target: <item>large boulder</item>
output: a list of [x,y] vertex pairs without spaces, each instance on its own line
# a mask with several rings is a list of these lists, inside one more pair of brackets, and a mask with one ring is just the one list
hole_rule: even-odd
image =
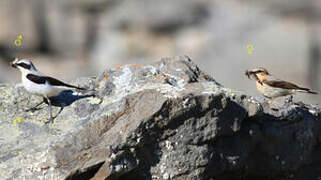
[[[321,107],[317,105],[308,105],[301,103],[285,102],[282,106],[272,110],[264,99],[251,97],[244,94],[224,87],[202,71],[186,56],[171,58],[164,58],[158,63],[147,65],[130,64],[107,70],[95,78],[80,78],[70,83],[97,90],[94,94],[64,92],[57,97],[52,98],[57,116],[53,123],[47,123],[48,111],[46,107],[34,112],[23,111],[43,99],[28,94],[21,85],[5,84],[0,86],[0,179],[92,179],[123,180],[136,179],[140,180],[161,179],[227,179],[305,179],[315,179],[321,176],[320,165]],[[64,108],[59,114],[59,106]]]

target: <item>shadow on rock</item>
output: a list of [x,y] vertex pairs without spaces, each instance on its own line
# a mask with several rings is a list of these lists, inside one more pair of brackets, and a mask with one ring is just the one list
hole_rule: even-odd
[[[65,107],[70,105],[74,102],[80,99],[86,98],[89,97],[93,97],[94,95],[95,94],[83,95],[74,95],[73,91],[69,90],[68,90],[60,93],[59,95],[55,96],[49,98],[52,106],[60,107],[61,108],[57,114],[54,118],[55,118],[61,113],[64,108]],[[48,106],[49,104],[46,98],[43,98],[43,101],[35,107],[30,109],[34,110],[32,111],[39,110],[35,108],[44,103],[46,103]]]
[[[63,108],[70,105],[74,102],[80,99],[86,98],[88,97],[92,97],[95,95],[74,95],[73,92],[74,91],[68,90],[60,93],[59,95],[55,96],[49,98],[51,102],[52,105],[55,106]],[[43,101],[47,104],[48,104],[47,98],[46,100],[44,97]]]

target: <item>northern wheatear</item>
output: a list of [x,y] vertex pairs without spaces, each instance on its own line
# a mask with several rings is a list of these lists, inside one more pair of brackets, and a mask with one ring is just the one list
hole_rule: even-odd
[[245,73],[248,77],[249,79],[254,78],[256,81],[256,86],[258,91],[266,97],[273,100],[274,99],[278,97],[290,95],[297,93],[295,92],[300,92],[314,94],[319,94],[316,92],[314,92],[307,88],[304,88],[289,82],[274,78],[267,70],[261,67],[254,69],[250,71],[246,71]]
[[34,107],[29,109],[31,110],[35,108],[40,105],[44,102],[48,104],[49,106],[49,122],[53,120],[51,105],[50,97],[56,96],[57,95],[63,91],[68,90],[86,90],[86,89],[67,84],[61,81],[51,77],[47,76],[44,74],[38,71],[30,60],[26,59],[20,59],[20,61],[17,57],[11,64],[12,67],[17,68],[21,71],[22,77],[21,75],[22,81],[22,83],[25,89],[30,93],[44,98],[44,101],[43,101]]

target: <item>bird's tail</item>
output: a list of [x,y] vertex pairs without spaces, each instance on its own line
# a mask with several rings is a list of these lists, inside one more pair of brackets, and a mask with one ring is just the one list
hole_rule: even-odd
[[90,92],[94,92],[97,90],[93,89],[85,88],[79,87],[75,87],[76,89],[80,91]]
[[72,87],[78,90],[84,91],[88,91],[90,90],[85,88],[74,86]]
[[300,92],[314,94],[318,94],[318,92],[313,91],[307,88],[301,88],[301,87],[297,90]]
[[94,90],[86,88],[81,87],[68,84],[64,84],[65,86],[72,90],[73,89],[81,91],[94,91]]
[[82,87],[73,86],[72,88],[76,90],[76,91],[81,93],[82,94],[87,96],[91,96],[95,97],[97,92],[96,91],[95,89],[84,88]]
[[95,94],[96,92],[96,90],[95,89],[91,89],[77,86],[71,85],[68,84],[69,89],[71,90],[75,90],[79,92],[86,93],[87,95],[87,93],[91,94]]

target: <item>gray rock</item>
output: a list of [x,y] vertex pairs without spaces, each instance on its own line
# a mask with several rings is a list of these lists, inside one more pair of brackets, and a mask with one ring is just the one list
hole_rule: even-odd
[[[309,173],[312,180],[320,176],[320,151],[319,144],[321,123],[320,121],[321,107],[317,105],[296,104],[289,101],[275,110],[270,110],[266,102],[223,87],[208,75],[204,73],[186,56],[172,58],[164,58],[158,63],[147,65],[126,65],[113,69],[108,69],[94,79],[90,78],[78,79],[71,83],[97,90],[94,97],[84,94],[65,92],[55,99],[55,105],[65,107],[52,124],[45,124],[48,113],[46,107],[34,112],[24,112],[24,110],[42,100],[25,92],[21,85],[0,85],[0,169],[1,179],[106,179],[110,180],[121,179],[205,179],[284,179],[288,178],[299,179]],[[57,113],[59,108],[54,109]]]

